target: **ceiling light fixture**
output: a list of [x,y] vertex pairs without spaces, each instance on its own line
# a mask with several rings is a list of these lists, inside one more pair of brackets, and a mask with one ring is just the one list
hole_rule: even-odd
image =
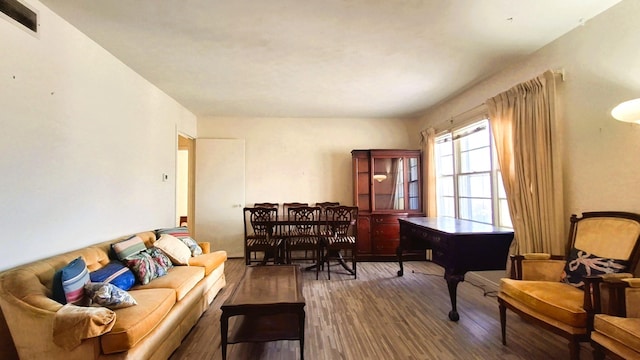
[[383,174],[374,174],[372,178],[378,182],[381,182],[387,179],[387,175]]
[[640,124],[640,98],[635,99],[623,102],[616,106],[611,112],[612,117],[620,121],[627,122],[636,123]]

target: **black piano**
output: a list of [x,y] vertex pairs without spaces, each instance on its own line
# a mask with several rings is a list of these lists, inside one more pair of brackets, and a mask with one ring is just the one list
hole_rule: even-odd
[[514,235],[513,230],[486,224],[446,217],[413,217],[399,220],[400,226],[400,243],[397,249],[397,253],[400,269],[397,274],[402,277],[404,272],[402,258],[403,252],[432,249],[432,261],[444,268],[444,277],[447,283],[451,301],[452,309],[448,315],[450,320],[455,321],[459,320],[456,304],[458,282],[464,281],[464,276],[467,271],[498,270],[506,269],[508,251]]

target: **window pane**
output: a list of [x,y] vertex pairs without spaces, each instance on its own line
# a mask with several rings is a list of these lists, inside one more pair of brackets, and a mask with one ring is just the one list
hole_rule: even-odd
[[459,217],[463,219],[481,222],[485,223],[492,224],[492,214],[491,199],[465,198],[461,197],[459,200]]
[[485,148],[481,148],[469,151],[461,152],[460,156],[461,168],[461,173],[466,173],[482,171],[491,171],[491,164],[490,147]]
[[440,197],[438,198],[438,202],[437,211],[439,216],[444,216],[455,217],[455,199],[452,197]]
[[446,177],[442,177],[437,179],[437,196],[449,196],[453,197],[454,195],[454,189],[453,178],[452,176],[448,176]]
[[458,190],[459,196],[464,197],[491,198],[491,182],[490,173],[480,173],[482,174],[462,175],[458,176]]
[[[483,130],[477,131],[459,138],[461,151],[465,151],[482,147],[490,147],[489,136],[489,128],[485,125]],[[473,129],[465,130],[468,131],[476,128],[479,126],[473,125],[470,127]],[[464,133],[465,131],[464,129],[456,133]]]
[[499,201],[499,222],[498,226],[513,228],[513,226],[509,213],[507,200],[506,199],[502,199],[500,200]]

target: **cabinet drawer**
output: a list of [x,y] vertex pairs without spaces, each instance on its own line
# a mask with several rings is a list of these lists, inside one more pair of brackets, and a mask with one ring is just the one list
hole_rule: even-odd
[[374,243],[374,253],[377,254],[381,254],[392,255],[396,254],[396,251],[399,244],[399,240],[379,240]]
[[382,240],[399,240],[399,226],[396,222],[396,224],[373,224],[372,229],[372,237],[375,241]]
[[407,218],[406,214],[398,215],[392,214],[394,215],[373,215],[372,218],[372,222],[375,224],[393,224],[397,225],[399,224],[398,219],[401,218]]

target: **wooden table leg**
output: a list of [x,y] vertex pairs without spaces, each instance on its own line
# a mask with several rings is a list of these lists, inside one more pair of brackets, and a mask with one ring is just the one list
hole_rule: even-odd
[[228,331],[228,321],[229,317],[223,313],[220,318],[221,326],[221,338],[222,360],[226,360],[227,351]]

